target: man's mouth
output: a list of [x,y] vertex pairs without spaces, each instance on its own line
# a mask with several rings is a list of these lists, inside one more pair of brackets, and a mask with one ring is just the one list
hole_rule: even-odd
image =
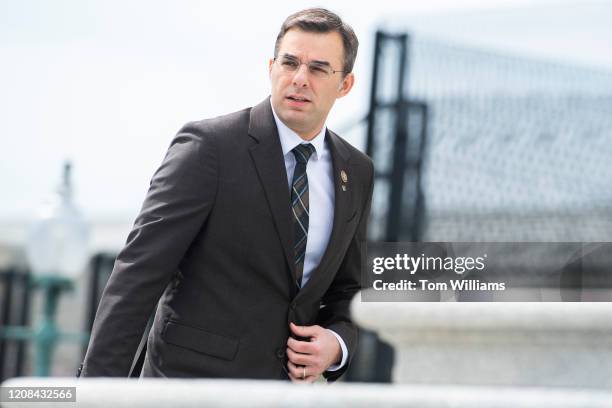
[[310,102],[310,100],[302,96],[298,95],[291,95],[287,96],[287,99],[297,102]]

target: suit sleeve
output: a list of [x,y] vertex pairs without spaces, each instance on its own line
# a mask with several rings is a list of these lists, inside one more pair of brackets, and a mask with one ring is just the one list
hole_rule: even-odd
[[214,203],[217,186],[217,157],[212,138],[204,137],[195,126],[188,124],[177,135],[172,142],[161,165],[153,176],[141,210],[127,239],[126,245],[119,253],[109,280],[103,292],[93,326],[90,342],[81,370],[81,377],[127,377],[135,354],[149,318],[164,290],[175,274],[183,257],[208,216]]
[[357,348],[357,340],[358,329],[351,319],[350,314],[350,303],[354,296],[361,288],[361,272],[362,256],[367,240],[367,227],[371,204],[373,189],[373,167],[371,161],[368,161],[369,181],[364,189],[365,193],[365,201],[356,232],[352,238],[344,258],[334,280],[322,300],[322,305],[318,318],[318,324],[335,332],[343,339],[348,349],[348,363],[335,371],[325,371],[322,375],[330,382],[337,380],[347,369]]

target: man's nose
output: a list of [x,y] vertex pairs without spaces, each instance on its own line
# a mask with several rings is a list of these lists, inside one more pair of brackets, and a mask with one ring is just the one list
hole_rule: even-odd
[[308,75],[309,73],[307,64],[301,64],[297,71],[295,73],[293,77],[293,85],[297,87],[307,87],[308,85]]

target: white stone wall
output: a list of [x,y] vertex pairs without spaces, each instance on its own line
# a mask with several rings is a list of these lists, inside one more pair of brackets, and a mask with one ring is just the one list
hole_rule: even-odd
[[530,302],[362,302],[358,296],[352,303],[353,316],[361,326],[375,331],[395,348],[394,382],[405,384],[472,385],[489,386],[526,386],[612,389],[612,303]]

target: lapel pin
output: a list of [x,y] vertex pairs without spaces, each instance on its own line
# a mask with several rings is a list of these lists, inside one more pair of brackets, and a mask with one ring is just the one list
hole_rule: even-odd
[[347,183],[348,179],[346,172],[343,170],[342,169],[340,173],[342,181],[345,183]]

